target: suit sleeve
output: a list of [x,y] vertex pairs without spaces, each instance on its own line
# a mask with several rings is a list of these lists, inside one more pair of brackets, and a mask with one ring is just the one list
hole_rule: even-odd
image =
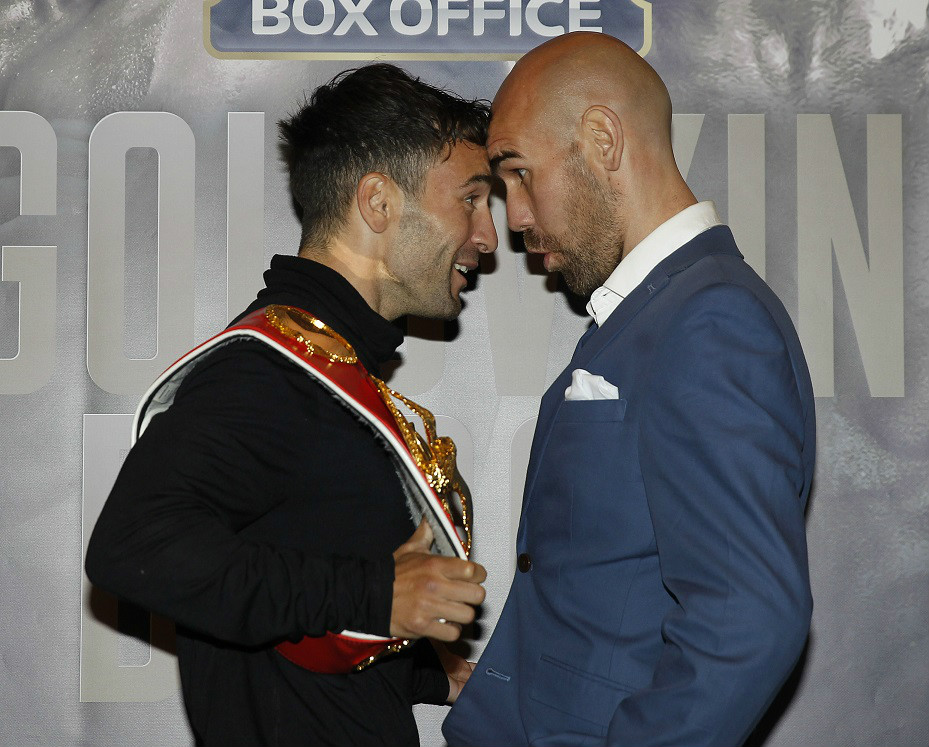
[[683,306],[659,344],[645,402],[639,444],[640,463],[657,545],[662,582],[675,603],[661,625],[663,649],[649,686],[621,701],[609,728],[608,744],[644,747],[655,745],[734,747],[745,740],[798,660],[807,636],[812,606],[809,584],[802,494],[803,490],[804,414],[793,364],[782,335],[766,308],[748,291],[732,284],[703,289]]
[[284,487],[281,483],[301,454],[295,452],[293,433],[307,433],[313,424],[305,419],[315,406],[305,390],[296,391],[294,378],[254,349],[227,355],[222,350],[199,366],[183,384],[174,405],[154,419],[126,459],[93,532],[86,557],[86,571],[92,583],[194,630],[239,645],[260,645],[348,628],[386,635],[389,626],[394,559],[371,560],[314,556],[302,551],[244,539],[238,532],[279,504]]

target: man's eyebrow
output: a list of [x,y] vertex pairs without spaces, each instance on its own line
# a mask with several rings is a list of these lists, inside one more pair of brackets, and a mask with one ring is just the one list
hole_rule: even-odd
[[524,156],[520,153],[514,150],[504,150],[497,155],[490,159],[491,169],[496,172],[503,161],[513,158],[523,158]]
[[487,173],[479,173],[473,175],[460,186],[461,189],[466,189],[475,185],[483,183],[490,184],[494,184],[494,179],[492,175]]

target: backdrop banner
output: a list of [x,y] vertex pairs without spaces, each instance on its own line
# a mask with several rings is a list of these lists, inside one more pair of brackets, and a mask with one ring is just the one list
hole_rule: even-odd
[[[192,741],[180,698],[172,625],[91,588],[81,568],[87,539],[129,446],[130,414],[154,377],[197,342],[215,334],[253,298],[272,253],[295,254],[300,234],[279,155],[276,122],[301,106],[304,95],[342,70],[373,60],[393,61],[429,82],[473,98],[491,99],[516,57],[550,37],[580,28],[612,33],[639,50],[666,80],[675,106],[674,145],[679,165],[699,199],[713,199],[749,261],[781,297],[799,329],[817,393],[818,463],[808,523],[815,619],[805,658],[753,740],[769,745],[923,745],[929,743],[929,157],[929,0],[701,0],[206,0],[13,0],[0,4],[0,485],[0,589],[0,745],[189,745]],[[401,364],[389,383],[438,414],[440,431],[454,437],[475,504],[475,558],[488,568],[487,598],[469,650],[479,655],[500,614],[514,567],[514,541],[531,436],[541,394],[567,362],[588,320],[580,303],[567,297],[506,231],[503,201],[492,207],[501,239],[454,324],[411,319]],[[424,747],[440,747],[444,708],[416,707]]]

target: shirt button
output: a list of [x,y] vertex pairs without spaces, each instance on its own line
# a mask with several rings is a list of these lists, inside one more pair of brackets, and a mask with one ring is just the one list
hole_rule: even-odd
[[532,566],[532,562],[531,557],[528,553],[520,553],[517,559],[517,567],[520,572],[525,573],[531,570]]

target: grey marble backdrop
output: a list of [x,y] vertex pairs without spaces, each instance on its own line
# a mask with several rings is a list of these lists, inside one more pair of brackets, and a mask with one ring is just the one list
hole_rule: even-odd
[[[215,59],[204,51],[201,3],[184,0],[6,0],[0,6],[0,242],[4,246],[0,303],[0,589],[0,745],[190,745],[178,691],[169,629],[154,620],[150,645],[127,633],[140,628],[104,596],[92,594],[82,572],[83,542],[128,445],[128,419],[147,380],[194,343],[218,331],[256,288],[270,255],[295,252],[299,235],[276,150],[275,124],[311,89],[353,63]],[[929,0],[656,0],[650,61],[667,81],[675,104],[675,142],[679,163],[698,197],[714,200],[752,263],[768,280],[797,322],[816,377],[819,459],[808,525],[815,612],[808,654],[753,741],[770,745],[926,745],[929,741],[929,115]],[[392,385],[428,406],[459,444],[476,503],[475,557],[489,568],[487,600],[470,649],[479,654],[502,608],[514,563],[512,550],[529,442],[541,392],[564,366],[586,322],[581,310],[510,241],[500,200],[496,202],[501,248],[485,265],[458,324],[413,321]],[[407,70],[468,96],[491,98],[508,69],[506,62],[409,62]],[[441,746],[442,707],[417,707],[423,745]]]

